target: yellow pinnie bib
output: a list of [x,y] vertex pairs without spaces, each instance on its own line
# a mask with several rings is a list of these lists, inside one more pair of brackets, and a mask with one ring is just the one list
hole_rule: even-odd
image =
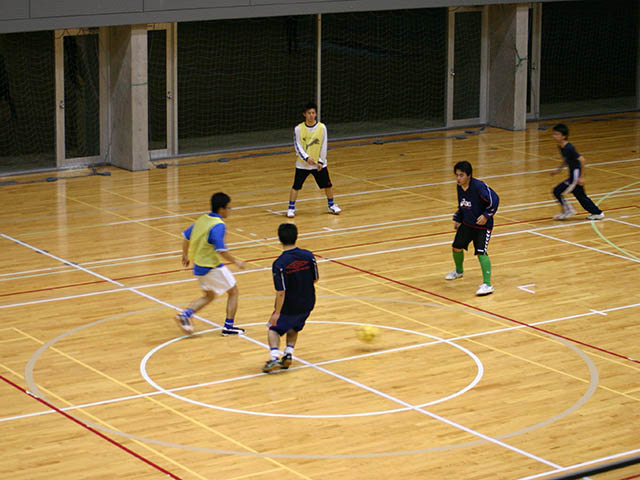
[[219,217],[212,217],[206,214],[198,218],[194,225],[190,239],[188,255],[190,261],[199,266],[216,268],[222,262],[221,257],[212,245],[208,243],[209,231],[216,225],[225,222]]

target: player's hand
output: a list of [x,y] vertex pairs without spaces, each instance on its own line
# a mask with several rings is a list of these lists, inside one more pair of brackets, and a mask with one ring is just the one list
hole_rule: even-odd
[[308,157],[307,162],[310,165],[315,166],[316,164],[315,159],[314,161],[313,157]]
[[581,176],[580,176],[577,181],[577,184],[581,186],[583,186],[585,182],[584,183],[584,178]]
[[321,163],[317,163],[317,169],[318,171],[322,170],[323,166],[323,164]]
[[460,222],[454,221],[454,230],[458,230],[458,229],[461,224]]
[[484,225],[487,223],[487,219],[484,215],[480,215],[477,219],[476,223],[479,225]]
[[181,262],[184,267],[188,267],[190,262],[188,257],[186,255],[182,255]]
[[274,311],[271,316],[267,324],[269,327],[274,326],[275,326],[279,318],[280,314]]
[[552,170],[550,173],[551,177],[552,176],[556,174],[561,172],[562,170],[561,168],[557,168],[557,169]]
[[236,266],[242,270],[244,270],[246,266],[246,264],[244,261],[237,259],[234,262]]

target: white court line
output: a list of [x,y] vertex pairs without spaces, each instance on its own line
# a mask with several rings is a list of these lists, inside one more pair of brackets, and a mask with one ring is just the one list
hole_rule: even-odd
[[[297,360],[327,374],[382,397],[411,409],[470,434],[519,454],[555,468],[561,468],[560,466],[535,455],[457,423],[424,409],[416,406],[378,390],[346,377],[330,371],[322,367],[313,364],[297,357]],[[60,257],[51,254],[14,238],[1,233],[0,236],[32,250],[39,252],[44,255],[64,263],[70,263]],[[130,291],[143,297],[177,311],[181,311],[178,307],[134,289]],[[80,266],[74,264],[74,267],[89,274],[108,281],[119,286],[124,286],[118,282]],[[268,347],[263,343],[244,335],[240,337],[264,348]],[[202,321],[216,327],[221,326],[199,316],[193,315]]]
[[544,234],[540,233],[536,231],[530,230],[529,233],[564,243],[568,244],[585,249],[594,251],[608,255],[627,260],[638,263],[640,263],[640,260],[638,260],[625,256],[602,250],[566,240]]
[[[23,302],[11,304],[0,305],[0,309],[10,308],[72,299],[91,296],[127,291],[133,291],[137,289],[157,287],[195,281],[194,277],[187,279],[148,284],[144,284],[140,286],[128,287],[92,292],[61,297]],[[319,259],[317,263],[322,263],[329,262],[333,260],[343,260],[362,257],[396,252],[450,244],[450,241],[438,242],[398,248],[381,250],[356,254],[347,255],[339,257],[323,258]],[[545,230],[572,227],[579,225],[583,226],[591,222],[578,222],[566,223],[511,232],[507,232],[493,235],[495,237],[508,236],[525,233],[532,233],[537,234],[537,230]],[[262,268],[254,269],[235,272],[234,275],[239,275],[269,270],[272,267],[264,267]],[[619,255],[611,254],[627,260],[636,262],[636,260]],[[600,222],[609,221],[612,219],[605,219]],[[1,237],[6,235],[0,234]],[[556,237],[548,237],[554,239]],[[602,253],[610,253],[602,251]],[[83,269],[79,265],[78,268]]]
[[[366,232],[398,227],[404,227],[451,220],[451,214],[440,214],[431,216],[419,217],[346,227],[333,228],[330,232],[324,229],[317,231],[299,234],[300,239],[328,238],[346,234]],[[173,258],[179,256],[181,250],[170,251],[126,257],[78,263],[82,266],[93,265],[100,263],[117,262],[132,259],[143,259],[136,262],[113,263],[103,268]],[[0,282],[70,272],[74,270],[64,266],[59,266],[0,274],[0,277],[8,275],[12,278],[4,279],[0,278]],[[544,207],[557,203],[556,199],[526,203],[502,207],[500,211],[504,213],[514,212]],[[261,241],[249,240],[227,243],[235,250],[273,244],[278,244],[278,237],[269,237]],[[606,192],[590,196],[595,197],[608,195],[612,198],[623,196],[635,195],[640,189],[626,190],[610,195],[613,192]],[[21,275],[38,272],[49,272],[36,275]],[[608,220],[626,223],[609,217]],[[627,225],[638,226],[637,225],[626,222]],[[134,222],[140,222],[146,219],[141,219]],[[168,255],[163,258],[159,255]],[[157,257],[144,259],[146,257]]]
[[535,475],[524,477],[519,478],[518,480],[531,480],[542,477],[550,475],[557,473],[566,472],[566,471],[592,465],[610,460],[632,455],[640,452],[640,449],[637,449],[612,455],[606,457],[602,457],[597,459],[565,467]]
[[[316,365],[326,365],[369,357],[440,344],[446,341],[453,342],[513,331],[528,327],[525,325],[516,325],[518,326],[507,327],[455,337],[401,347],[397,347],[353,356],[319,362]],[[60,409],[65,411],[123,402],[125,401],[164,394],[161,390],[147,393],[121,397],[66,407]],[[262,373],[253,374],[172,388],[166,390],[172,392],[188,390],[259,377],[263,375]],[[531,323],[531,327],[594,315],[593,311],[579,314]],[[0,418],[0,423],[8,421],[32,417],[57,412],[54,410],[43,411],[9,417]],[[640,307],[640,303],[625,305],[602,310],[602,312],[609,312]],[[292,367],[290,370],[305,369],[310,367],[306,365]],[[406,302],[415,305],[425,305],[420,302]],[[212,331],[208,330],[202,333]]]

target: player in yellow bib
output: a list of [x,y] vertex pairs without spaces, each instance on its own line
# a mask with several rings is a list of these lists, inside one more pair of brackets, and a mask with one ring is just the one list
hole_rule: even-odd
[[327,165],[327,130],[325,125],[317,120],[317,107],[314,103],[310,103],[305,106],[303,113],[305,120],[294,128],[294,145],[297,157],[294,181],[290,194],[287,217],[291,218],[295,216],[295,203],[299,192],[309,174],[313,175],[318,187],[325,190],[328,202],[328,212],[336,215],[341,212],[341,208],[334,202],[331,182]]
[[226,292],[228,296],[226,312],[226,317],[222,331],[223,336],[243,334],[245,329],[233,326],[238,303],[238,290],[234,276],[228,268],[222,263],[222,258],[243,269],[246,263],[230,255],[226,247],[225,240],[226,229],[224,219],[228,217],[231,209],[229,196],[220,192],[214,194],[211,198],[211,213],[203,215],[192,225],[183,232],[183,245],[182,264],[186,267],[193,262],[193,273],[197,277],[204,295],[190,303],[189,307],[176,316],[176,320],[181,329],[187,333],[192,333],[194,329],[191,319],[192,315],[211,302],[216,295],[220,296]]

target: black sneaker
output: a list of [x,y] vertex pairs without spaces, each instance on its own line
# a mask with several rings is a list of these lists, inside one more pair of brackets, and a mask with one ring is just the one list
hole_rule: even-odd
[[176,322],[178,325],[185,333],[190,334],[194,332],[194,329],[189,316],[188,316],[183,313],[178,313],[175,318]]
[[223,327],[221,332],[222,336],[241,335],[245,333],[245,329],[233,326],[231,327]]
[[270,360],[265,363],[265,364],[262,369],[264,373],[270,373],[274,370],[281,367],[281,365],[280,360]]
[[283,370],[288,369],[292,362],[292,356],[290,353],[286,353],[286,354],[282,356],[279,362],[280,365]]

